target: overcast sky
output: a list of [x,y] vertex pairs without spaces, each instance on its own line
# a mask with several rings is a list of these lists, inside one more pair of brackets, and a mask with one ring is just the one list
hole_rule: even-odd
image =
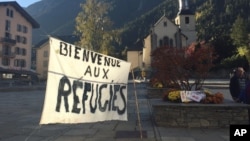
[[23,7],[27,7],[32,4],[38,1],[41,1],[39,0],[0,0],[0,2],[12,1],[16,1],[19,5]]

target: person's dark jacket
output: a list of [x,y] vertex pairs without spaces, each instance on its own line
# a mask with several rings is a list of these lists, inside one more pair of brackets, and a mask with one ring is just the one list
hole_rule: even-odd
[[[234,74],[232,78],[231,77],[229,87],[230,93],[231,95],[234,100],[239,98],[240,92],[241,94],[240,84],[237,76]],[[245,79],[246,89],[245,87],[245,92],[247,92],[247,87],[249,87],[250,85],[249,85],[250,83],[248,74],[244,73],[244,75],[243,79]],[[244,99],[246,98],[245,96]]]
[[238,79],[236,75],[235,75],[230,79],[229,90],[230,88],[230,93],[233,99],[239,98],[238,97],[240,93],[240,85]]
[[[246,103],[249,104],[250,104],[250,83],[248,83],[246,89]],[[250,116],[250,115],[249,114],[249,116]],[[250,118],[249,119],[250,121]]]

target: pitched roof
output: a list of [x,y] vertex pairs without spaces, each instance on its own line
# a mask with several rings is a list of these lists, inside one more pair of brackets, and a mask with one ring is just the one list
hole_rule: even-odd
[[0,6],[5,6],[10,5],[14,7],[21,15],[23,15],[24,18],[29,22],[30,22],[33,28],[39,28],[40,26],[38,22],[37,24],[37,21],[32,18],[16,1],[10,1],[8,2],[0,2]]
[[194,15],[194,12],[189,9],[183,9],[179,11],[178,14],[179,15]]
[[173,21],[169,20],[170,19],[166,16],[165,12],[164,15],[161,17],[160,18],[154,25],[154,26],[158,26],[156,25],[158,24],[164,19],[166,19],[172,23],[172,24],[177,26]]

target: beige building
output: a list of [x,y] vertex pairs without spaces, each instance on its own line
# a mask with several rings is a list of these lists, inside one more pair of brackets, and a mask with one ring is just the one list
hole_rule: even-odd
[[[49,38],[43,40],[35,46],[36,54],[35,65],[36,63],[36,73],[37,73],[40,80],[45,80],[47,79],[48,69],[49,61],[50,49]],[[78,38],[76,36],[72,35],[64,35],[66,36],[61,36],[55,37],[63,41],[73,44],[78,41]]]
[[40,74],[38,76],[40,80],[44,80],[47,79],[48,67],[49,60],[49,56],[50,52],[49,54],[50,46],[49,41],[50,40],[46,39],[42,41],[37,45],[36,46],[36,73]]
[[139,39],[129,51],[128,49],[127,56],[127,60],[128,62],[132,62],[131,67],[132,68],[137,68],[139,66],[141,69],[142,65],[142,60],[143,50],[142,52],[143,42],[140,40]]
[[0,2],[0,78],[12,78],[16,74],[32,74],[31,67],[31,59],[32,37],[32,28],[39,28],[39,24],[17,3],[18,2],[13,1],[11,2]]
[[196,41],[195,20],[195,16],[191,11],[188,6],[188,1],[186,0],[179,0],[179,6],[180,8],[176,18],[175,17],[175,22],[172,21],[167,18],[165,14],[156,22],[150,30],[150,34],[146,36],[140,44],[135,44],[136,47],[132,47],[128,49],[127,56],[127,61],[131,62],[132,64],[132,68],[136,68],[147,69],[151,67],[151,55],[152,51],[158,47],[165,46],[169,46],[173,47],[182,48],[186,47],[191,43]]

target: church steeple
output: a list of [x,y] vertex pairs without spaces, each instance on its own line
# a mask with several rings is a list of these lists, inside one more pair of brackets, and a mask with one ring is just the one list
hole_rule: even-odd
[[179,11],[189,9],[188,2],[187,0],[179,0]]
[[189,5],[188,0],[179,0],[179,10],[178,15],[183,14],[192,14],[191,10],[189,9]]
[[179,0],[179,11],[175,19],[175,24],[178,25],[182,33],[188,37],[187,44],[191,44],[192,42],[196,41],[196,36],[195,19],[195,15],[191,10],[189,6],[188,0]]

